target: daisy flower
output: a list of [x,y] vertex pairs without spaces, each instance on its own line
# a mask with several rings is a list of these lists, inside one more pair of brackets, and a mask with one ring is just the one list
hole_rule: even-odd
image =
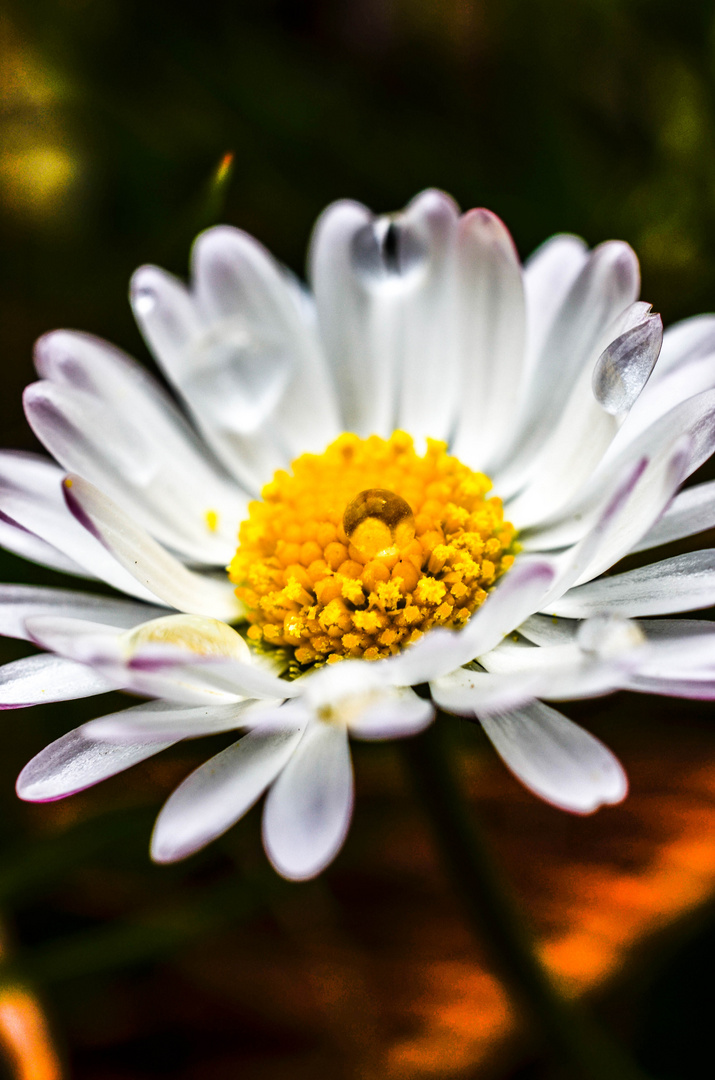
[[399,214],[378,218],[358,202],[340,201],[324,211],[313,232],[307,290],[251,237],[229,226],[209,229],[193,245],[190,286],[152,266],[136,271],[130,292],[137,321],[174,397],[124,354],[99,339],[67,330],[49,333],[36,344],[37,381],[25,393],[27,421],[54,459],[8,451],[0,457],[0,543],[30,560],[112,586],[126,597],[11,585],[0,592],[0,631],[46,650],[2,669],[0,699],[6,709],[124,689],[148,700],[73,730],[35,756],[18,777],[18,794],[29,801],[58,799],[127,768],[181,739],[240,728],[241,738],[186,777],[161,810],[151,843],[157,861],[180,859],[225,832],[267,791],[262,831],[269,860],[287,878],[311,878],[332,859],[344,841],[352,812],[353,784],[348,738],[379,739],[414,734],[431,722],[436,707],[478,720],[509,768],[537,795],[582,814],[624,798],[628,783],[610,750],[546,702],[606,694],[620,688],[699,698],[715,698],[715,630],[704,620],[661,618],[715,603],[715,555],[706,549],[605,575],[621,558],[715,526],[715,482],[678,489],[715,449],[715,316],[692,318],[663,333],[661,320],[639,299],[638,259],[625,243],[607,242],[591,251],[574,235],[551,238],[523,266],[501,220],[482,208],[462,215],[448,195],[427,190]]

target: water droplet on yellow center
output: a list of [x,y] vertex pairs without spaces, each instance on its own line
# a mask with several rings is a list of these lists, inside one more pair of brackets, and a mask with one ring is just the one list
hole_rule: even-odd
[[368,559],[385,558],[393,554],[398,555],[408,547],[415,537],[415,522],[412,509],[405,499],[388,489],[370,488],[359,493],[346,507],[343,517],[343,528],[352,545]]
[[428,439],[425,451],[419,455],[409,434],[396,430],[388,439],[343,433],[320,454],[303,454],[292,463],[290,471],[280,469],[262,490],[262,499],[250,502],[248,516],[240,526],[239,545],[229,567],[229,576],[248,613],[247,639],[257,648],[292,649],[296,673],[313,664],[332,663],[344,657],[371,660],[392,655],[415,642],[432,626],[460,629],[514,559],[515,529],[503,516],[502,500],[490,494],[492,481],[447,453],[447,444]]

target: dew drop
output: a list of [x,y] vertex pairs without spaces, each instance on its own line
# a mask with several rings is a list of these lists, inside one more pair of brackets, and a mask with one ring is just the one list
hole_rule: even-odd
[[182,391],[188,400],[211,401],[213,418],[223,430],[245,435],[259,429],[273,413],[281,401],[294,368],[294,358],[282,338],[250,333],[243,323],[225,320],[192,341],[188,351],[187,373],[182,381]]
[[120,640],[129,658],[143,646],[154,645],[172,646],[202,656],[228,657],[246,661],[249,647],[236,631],[225,623],[212,618],[193,615],[171,615],[152,620],[122,634]]
[[402,287],[421,275],[427,264],[427,248],[414,229],[402,223],[395,217],[382,217],[358,230],[352,241],[352,261],[356,272],[366,284],[379,287],[394,286]]
[[415,524],[412,509],[402,497],[387,489],[366,489],[358,494],[346,507],[343,517],[343,527],[351,544],[368,559],[378,558],[402,552],[415,537]]
[[658,358],[662,342],[662,324],[659,316],[650,316],[610,343],[600,356],[594,368],[592,380],[592,387],[595,398],[609,414],[618,415],[627,412],[634,404],[649,378]]
[[154,310],[157,300],[155,292],[147,287],[140,287],[134,292],[133,301],[136,312],[141,316],[147,316]]

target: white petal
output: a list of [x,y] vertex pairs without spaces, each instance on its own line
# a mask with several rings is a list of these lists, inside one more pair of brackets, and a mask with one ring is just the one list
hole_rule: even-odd
[[715,551],[706,550],[688,553],[628,572],[598,579],[572,589],[549,605],[548,612],[569,618],[585,618],[608,610],[627,617],[655,615],[705,608],[715,604]]
[[616,804],[627,795],[627,779],[621,766],[613,754],[596,738],[555,710],[539,702],[512,711],[480,718],[486,733],[509,768],[530,790],[554,805],[576,813],[589,814],[604,804]]
[[530,373],[540,354],[552,325],[571,287],[588,260],[587,246],[581,238],[568,234],[554,236],[539,247],[529,258],[525,264],[523,273],[527,318],[527,343],[525,365],[525,376]]
[[28,638],[41,647],[65,657],[83,663],[94,663],[109,658],[123,658],[124,654],[120,646],[122,631],[112,625],[53,613],[53,614],[31,614],[24,620]]
[[103,597],[69,590],[19,585],[0,585],[0,635],[29,640],[25,622],[33,616],[51,615],[99,622],[122,629],[128,629],[165,614],[166,610],[119,599]]
[[186,648],[162,644],[135,645],[112,627],[96,623],[58,617],[46,616],[26,619],[27,631],[35,643],[66,657],[90,665],[111,681],[138,694],[191,704],[217,704],[235,702],[247,696],[281,699],[300,695],[301,689],[297,682],[282,681],[257,664],[197,654]]
[[672,325],[665,332],[662,351],[654,375],[655,382],[675,369],[715,353],[715,316],[706,314],[689,318]]
[[632,549],[635,538],[642,535],[658,520],[685,478],[691,454],[691,440],[686,436],[677,440],[669,456],[649,464],[637,482],[612,526],[593,549],[590,560],[574,583],[578,585],[591,580],[611,567]]
[[[620,616],[608,614],[596,616],[587,620],[560,619],[537,614],[532,616],[519,627],[519,634],[535,644],[543,646],[562,645],[576,642],[584,649],[606,656],[621,653],[624,648],[644,641],[657,634],[651,634],[650,627],[662,628],[695,625],[697,620],[662,620],[633,622]],[[701,623],[706,628],[711,624]]]
[[554,668],[558,667],[569,668],[575,663],[583,659],[583,653],[576,643],[560,643],[548,646],[538,647],[520,638],[518,640],[506,639],[496,648],[480,658],[480,663],[490,673],[510,675],[533,671],[540,672],[544,667]]
[[589,652],[572,640],[539,647],[507,639],[495,649],[479,658],[486,672],[461,668],[430,684],[435,702],[445,709],[468,715],[478,715],[509,710],[536,698],[555,700],[587,698],[604,695],[622,687],[626,678],[637,668],[644,645],[643,635],[634,627],[632,634],[611,632],[611,637],[619,640],[598,642],[596,633]]
[[[25,397],[26,414],[37,435],[66,470],[79,473],[133,513],[135,519],[155,537],[192,561],[224,565],[233,554],[238,523],[245,515],[247,497],[208,461],[194,434],[166,394],[134,361],[99,339],[66,331],[56,331],[41,338],[36,347],[36,367],[45,380],[27,389]],[[207,512],[213,513],[214,531],[207,525]]]
[[[82,577],[90,576],[84,569],[53,546],[13,521],[9,517],[5,518],[0,509],[0,546],[26,560],[66,573]],[[2,501],[0,496],[0,506]]]
[[534,700],[540,686],[538,675],[533,672],[522,673],[518,678],[461,667],[429,683],[431,694],[436,705],[448,712],[475,717],[481,708],[484,712],[508,710]]
[[[161,368],[183,398],[206,441],[247,490],[256,494],[277,468],[285,465],[289,459],[277,441],[278,432],[267,424],[285,390],[290,373],[288,356],[271,349],[271,326],[265,327],[269,340],[255,336],[241,321],[213,326],[200,311],[195,299],[181,282],[158,268],[145,265],[135,272],[132,280],[131,297],[135,317]],[[248,378],[238,379],[240,371]]]
[[594,368],[587,364],[576,383],[559,421],[532,462],[533,479],[516,499],[508,504],[508,517],[520,528],[549,519],[578,494],[601,460],[619,429],[623,418],[647,380],[658,357],[662,336],[662,324],[659,316],[650,315],[648,305],[636,303],[622,315],[604,336],[611,341],[598,358]]
[[639,692],[697,700],[715,700],[715,675],[707,679],[696,679],[692,677],[678,677],[677,675],[643,676],[635,674],[623,683],[623,688]]
[[434,715],[431,704],[408,689],[394,684],[399,681],[392,666],[393,661],[366,662],[362,660],[346,660],[339,664],[326,665],[291,684],[298,687],[308,708],[323,719],[329,718],[332,724],[347,725],[352,734],[365,739],[382,739],[412,734],[426,726]]
[[543,669],[518,671],[508,675],[497,673],[473,671],[462,667],[430,684],[434,701],[441,709],[461,715],[484,717],[521,707],[539,698],[558,701],[584,699],[603,696],[623,688],[631,675],[614,663],[584,661],[549,665],[545,659]]
[[131,301],[135,317],[145,337],[162,366],[175,374],[179,382],[192,372],[192,358],[189,351],[190,343],[203,333],[205,322],[188,290],[179,280],[156,267],[144,266],[136,271],[131,284]]
[[[661,640],[681,640],[687,637],[699,637],[703,635],[710,634],[715,630],[715,622],[696,618],[692,619],[683,618],[669,619],[640,619],[638,624],[648,639]],[[540,616],[536,618],[544,618]]]
[[317,222],[311,246],[310,265],[322,336],[335,370],[346,429],[360,433],[388,435],[396,425],[404,426],[415,436],[447,437],[451,429],[457,384],[457,357],[454,336],[454,246],[458,209],[442,192],[425,191],[400,214],[377,218],[358,203],[343,201],[328,208]]
[[[385,230],[379,231],[370,210],[355,202],[344,200],[329,206],[318,219],[312,236],[309,257],[309,274],[316,300],[321,336],[336,379],[344,428],[365,435],[374,432],[385,436],[393,428],[397,394],[396,348],[389,338],[389,327],[394,301],[392,296],[401,286],[409,288],[409,273],[401,273],[402,258],[390,253],[396,268],[392,273],[385,265],[385,253],[380,248],[385,239]],[[419,273],[420,252],[414,251],[411,258]],[[394,228],[389,235],[391,241],[401,234]]]
[[10,709],[48,702],[72,700],[105,693],[117,687],[89,667],[60,657],[44,654],[40,654],[18,660],[0,667],[0,709]]
[[27,764],[18,777],[16,788],[18,796],[27,801],[37,802],[52,801],[80,791],[116,774],[172,745],[175,740],[168,742],[153,742],[138,745],[104,743],[87,739],[81,727],[68,733],[46,747]]
[[[193,247],[192,264],[197,303],[215,337],[225,343],[220,361],[229,365],[232,378],[227,388],[221,380],[220,363],[203,373],[202,388],[205,396],[201,410],[215,429],[220,421],[240,436],[269,420],[292,456],[306,452],[321,452],[340,430],[337,400],[317,337],[314,318],[306,320],[302,298],[297,298],[292,280],[257,241],[240,230],[221,225],[201,234]],[[214,382],[214,399],[210,400],[212,378]]]
[[245,715],[252,707],[252,702],[242,702],[219,705],[178,705],[172,702],[160,700],[139,705],[99,718],[84,725],[85,736],[94,740],[122,743],[133,743],[165,740],[169,737],[181,739],[231,730],[243,726],[247,719]]
[[575,640],[581,623],[577,620],[561,619],[551,616],[534,614],[519,626],[519,633],[531,641],[538,645],[564,644]]
[[676,405],[713,388],[715,384],[715,353],[676,369],[658,381],[651,381],[632,409],[614,440],[608,454],[608,458],[620,453],[663,417],[671,412]]
[[598,508],[593,521],[583,537],[578,543],[557,557],[558,572],[551,590],[541,610],[545,610],[550,606],[553,599],[561,595],[574,584],[579,577],[592,563],[599,553],[608,543],[624,514],[635,489],[641,480],[648,466],[647,458],[630,463],[623,476],[619,476],[618,484],[613,492],[608,492],[608,496]]
[[553,562],[545,559],[532,559],[524,558],[518,560],[490,594],[487,600],[473,615],[465,628],[459,632],[458,651],[462,663],[491,650],[526,618],[538,609],[542,600],[553,580],[555,570]]
[[[501,675],[516,688],[522,685],[525,691],[530,689],[530,697],[551,700],[571,700],[602,696],[621,688],[632,672],[638,669],[642,654],[647,651],[644,638],[633,624],[626,624],[632,631],[611,632],[612,641],[602,641],[599,646],[588,652],[582,644],[568,643],[537,647],[509,641],[479,659],[488,672]],[[489,703],[476,706],[475,711],[482,717],[486,711],[502,711],[499,707]]]
[[183,693],[191,693],[194,686],[199,698],[186,697],[187,701],[225,698],[229,700],[246,697],[284,700],[302,695],[298,680],[291,682],[277,677],[265,666],[253,660],[249,663],[235,660],[197,657],[189,660],[181,649],[171,652],[160,646],[155,647],[147,646],[135,654],[130,664],[132,675],[127,686],[147,695],[171,697],[175,693],[179,695],[175,700],[183,700]]
[[366,740],[379,740],[404,737],[416,734],[429,725],[434,717],[434,708],[430,701],[420,697],[408,688],[398,688],[388,687],[377,694],[371,695],[365,707],[349,718],[349,731],[355,737]]
[[422,279],[402,294],[399,301],[400,315],[395,309],[395,345],[402,359],[397,361],[400,389],[396,426],[409,432],[417,440],[425,437],[448,438],[452,432],[460,389],[458,343],[456,338],[457,294],[455,275],[455,243],[458,221],[458,209],[450,197],[439,191],[427,190],[413,200],[400,218],[404,246],[410,233],[425,246],[427,261]]
[[596,359],[606,344],[603,340],[604,327],[608,327],[637,297],[640,284],[637,257],[627,244],[611,241],[596,248],[577,277],[552,324],[537,361],[533,367],[521,417],[514,425],[515,437],[506,465],[494,481],[503,498],[515,492],[523,481],[524,469],[531,465],[534,453],[552,431],[581,372]]
[[676,496],[664,514],[647,533],[631,549],[632,553],[649,549],[684,538],[715,527],[715,480],[687,488]]
[[664,633],[654,627],[658,620],[646,620],[639,623],[640,632],[645,634],[648,644],[636,669],[635,674],[661,677],[670,674],[678,677],[711,680],[715,675],[715,634],[713,624],[705,620],[701,620],[699,632],[694,629],[695,620],[663,620],[672,625],[682,622],[684,626],[677,632],[666,626]]
[[[684,475],[691,475],[715,450],[715,390],[709,390],[679,404],[616,454],[608,456],[579,496],[562,509],[552,522],[544,523],[534,534],[533,550],[566,546],[579,539],[593,524],[601,506],[621,483],[624,475],[631,470],[638,460],[647,458],[649,475],[653,475],[662,467],[664,459],[670,458],[676,449],[677,441],[685,435],[690,438],[690,449]],[[531,541],[527,540],[528,548],[532,549]]]
[[522,391],[525,338],[525,305],[520,262],[511,237],[503,223],[488,210],[478,209],[465,214],[459,223],[458,255],[461,374],[458,423],[455,439],[455,455],[476,467],[490,469],[497,451],[513,422]]
[[148,590],[162,602],[181,611],[218,618],[228,622],[235,621],[241,616],[242,609],[230,582],[189,570],[138,526],[125,512],[94,486],[76,475],[65,479],[65,496],[71,510],[88,531],[101,542],[120,564]]
[[121,591],[145,600],[157,601],[147,590],[120,565],[103,546],[78,523],[68,509],[62,493],[63,472],[52,462],[38,455],[3,450],[0,454],[0,510],[20,526],[60,552],[60,557],[68,558],[70,571],[89,577],[97,577]]
[[308,726],[301,742],[281,774],[271,788],[265,804],[263,820],[263,841],[270,861],[283,876],[293,880],[305,880],[315,876],[330,863],[342,846],[348,831],[353,805],[353,775],[346,727],[315,721]]
[[252,731],[191,773],[169,798],[158,817],[151,840],[151,855],[154,860],[161,863],[172,862],[187,857],[221,835],[239,820],[261,796],[291,757],[303,734],[303,726],[290,725],[282,730]]

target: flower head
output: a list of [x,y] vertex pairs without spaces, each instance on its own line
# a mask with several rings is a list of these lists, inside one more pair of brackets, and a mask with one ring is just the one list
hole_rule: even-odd
[[0,458],[0,543],[36,562],[109,583],[129,600],[67,590],[6,587],[0,593],[0,630],[38,643],[46,652],[4,667],[0,695],[5,708],[124,689],[152,700],[88,723],[44,749],[21,773],[17,791],[26,799],[59,799],[188,737],[240,728],[242,738],[193,772],[171,796],[158,818],[151,849],[159,862],[185,857],[225,831],[268,789],[263,819],[265,849],[279,872],[296,879],[319,873],[341,847],[352,814],[353,788],[348,736],[377,739],[412,735],[431,721],[435,707],[478,719],[507,765],[536,794],[582,814],[625,797],[626,777],[610,750],[545,702],[600,695],[620,688],[715,698],[715,631],[707,621],[651,618],[708,606],[715,601],[715,556],[707,549],[603,577],[620,559],[715,525],[715,486],[679,487],[715,449],[715,317],[692,318],[663,334],[660,320],[639,297],[638,262],[628,245],[610,241],[591,252],[574,236],[555,236],[522,267],[504,224],[485,209],[461,215],[446,194],[428,190],[399,214],[379,219],[352,201],[333,204],[318,221],[310,250],[310,294],[247,234],[227,227],[211,229],[195,241],[190,288],[154,267],[140,268],[132,284],[133,311],[184,411],[131,359],[95,338],[59,330],[37,343],[38,382],[25,391],[28,421],[56,461],[7,451]]

